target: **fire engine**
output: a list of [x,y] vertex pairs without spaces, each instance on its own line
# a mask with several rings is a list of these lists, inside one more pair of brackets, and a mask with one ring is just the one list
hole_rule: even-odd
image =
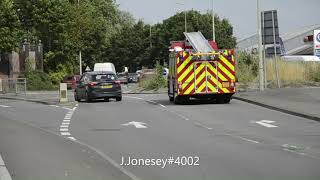
[[186,40],[184,41],[175,41],[171,42],[169,60],[168,92],[169,99],[177,104],[182,104],[189,101],[191,97],[202,100],[212,100],[218,103],[229,103],[233,94],[236,92],[235,85],[235,61],[233,53],[233,50],[218,50],[216,42],[209,41],[203,36],[201,32],[192,32],[188,33],[184,33]]

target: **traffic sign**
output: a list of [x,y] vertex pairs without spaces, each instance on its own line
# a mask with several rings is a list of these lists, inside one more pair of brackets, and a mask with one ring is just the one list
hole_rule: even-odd
[[320,57],[320,30],[314,30],[314,55]]

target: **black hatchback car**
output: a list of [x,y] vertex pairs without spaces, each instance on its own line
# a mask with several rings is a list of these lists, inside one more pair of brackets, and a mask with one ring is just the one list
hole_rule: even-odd
[[117,102],[122,100],[122,98],[121,83],[113,72],[87,72],[82,75],[79,81],[74,93],[75,99],[77,101],[79,101],[83,99],[87,101],[88,102],[94,99],[103,99],[107,101],[111,98],[115,98]]

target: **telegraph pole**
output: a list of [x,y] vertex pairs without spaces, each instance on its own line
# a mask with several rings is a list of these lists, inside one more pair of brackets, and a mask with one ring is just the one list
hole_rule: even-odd
[[261,33],[262,35],[261,26],[261,19],[260,4],[260,0],[257,0],[257,25],[258,29],[257,30],[258,40],[258,44],[259,62],[259,87],[260,91],[264,91],[264,65],[262,55],[262,38]]
[[215,22],[214,7],[214,0],[212,0],[212,27],[213,33],[212,31],[213,34],[212,35],[214,43],[216,41],[215,34]]
[[[82,57],[81,48],[79,51],[79,74],[82,75]],[[78,8],[80,4],[80,1],[79,3],[80,0],[76,1],[78,2]],[[80,30],[80,32],[81,32],[81,31]]]
[[[185,28],[185,32],[187,32],[187,10],[185,6],[184,9],[184,14]],[[176,2],[176,4],[184,6],[186,5],[184,3]]]

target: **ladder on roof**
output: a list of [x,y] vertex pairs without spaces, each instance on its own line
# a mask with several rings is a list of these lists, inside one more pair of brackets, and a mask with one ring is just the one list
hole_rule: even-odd
[[207,40],[203,35],[202,33],[198,31],[199,32],[190,32],[188,33],[184,32],[184,34],[186,38],[189,42],[195,51],[197,51],[197,53],[210,53],[214,52],[214,50],[211,46]]

